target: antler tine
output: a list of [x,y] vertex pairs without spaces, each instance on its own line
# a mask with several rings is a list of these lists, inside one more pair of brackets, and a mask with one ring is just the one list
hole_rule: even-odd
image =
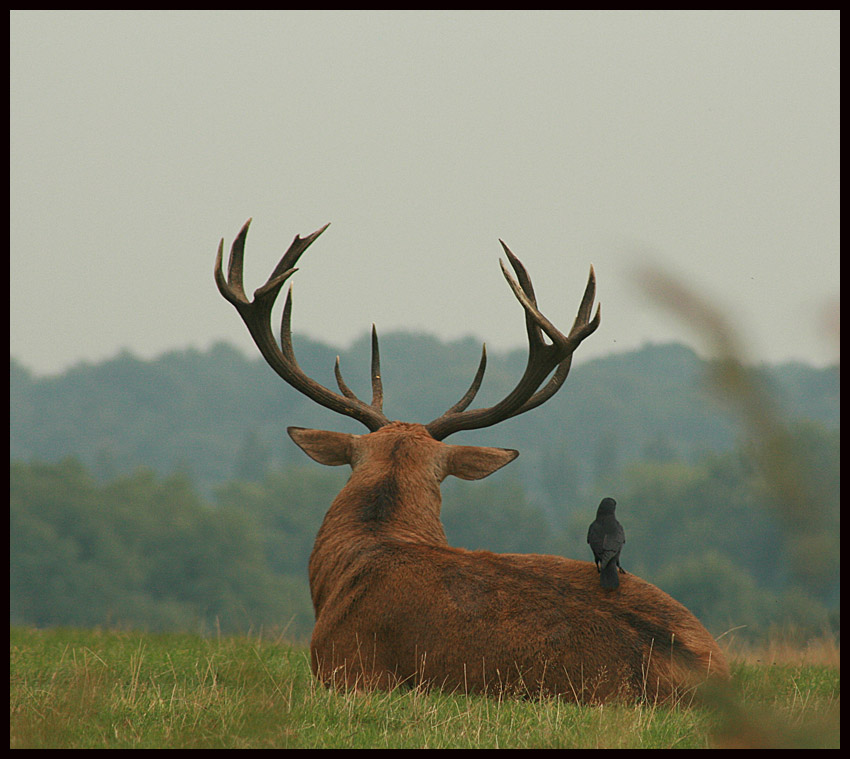
[[[215,279],[219,290],[226,299],[235,305],[241,314],[245,307],[252,305],[245,293],[243,281],[244,248],[247,235],[252,219],[248,219],[243,226],[232,244],[229,257],[226,283],[221,270],[224,240],[221,240],[216,258],[215,271]],[[296,237],[266,283],[255,291],[254,296],[255,301],[271,307],[281,286],[296,270],[294,266],[301,254],[329,225],[325,224],[322,228],[305,238]]]
[[564,350],[570,349],[575,350],[580,342],[598,327],[601,317],[601,306],[597,306],[597,312],[593,320],[587,321],[586,316],[589,312],[595,295],[595,275],[592,266],[588,281],[577,316],[569,335],[565,336],[539,311],[533,299],[529,298],[522,288],[513,278],[507,270],[504,263],[500,261],[503,273],[511,288],[517,298],[523,306],[527,313],[556,345],[561,345]]
[[287,293],[281,318],[280,337],[280,344],[282,354],[288,362],[295,363],[294,349],[292,344],[291,323],[292,297],[292,286],[290,285]]
[[[371,407],[379,411],[382,411],[383,394],[380,370],[380,361],[377,336],[374,323],[372,329],[371,364],[372,400]],[[356,399],[354,392],[348,387],[343,378],[341,373],[339,356],[336,356],[334,371],[337,384],[341,392],[347,397],[351,399]]]
[[337,384],[341,392],[347,397],[351,399],[356,399],[356,395],[354,393],[347,385],[344,380],[341,373],[339,356],[337,356],[335,362],[334,371]]
[[[500,260],[502,271],[515,296],[525,310],[529,352],[525,372],[513,390],[493,407],[466,411],[462,402],[471,400],[472,391],[480,381],[478,374],[465,399],[426,426],[432,436],[440,440],[459,430],[487,427],[534,408],[549,399],[562,385],[569,371],[573,353],[581,342],[599,327],[601,312],[599,307],[593,319],[589,319],[595,294],[595,275],[592,268],[577,315],[569,335],[564,335],[539,310],[531,281],[525,268],[504,242],[500,242],[518,278],[511,276],[504,262]],[[538,389],[551,373],[551,377],[543,389]],[[544,333],[552,341],[548,345],[543,337]],[[483,367],[478,372],[483,375]]]
[[[243,283],[243,265],[245,240],[251,219],[245,224],[231,247],[227,282],[222,272],[223,239],[219,246],[216,258],[215,280],[221,294],[236,307],[267,363],[290,385],[324,407],[356,419],[373,431],[389,423],[379,405],[366,405],[341,383],[342,397],[305,375],[296,361],[292,344],[291,325],[292,289],[288,290],[281,320],[280,344],[273,338],[270,321],[273,305],[284,282],[296,271],[294,265],[309,246],[329,225],[326,225],[305,238],[297,235],[265,284],[256,290],[252,302],[246,298]],[[336,372],[339,383],[341,379],[337,363]]]
[[[536,307],[536,299],[531,280],[524,266],[504,242],[500,239],[500,243],[517,276],[522,291],[531,303]],[[545,344],[540,326],[527,311],[526,316],[526,328],[530,345],[540,345]],[[500,259],[500,264],[503,273],[508,279],[510,285],[511,279],[503,263]]]
[[[570,334],[574,337],[580,337],[579,342],[594,331],[598,327],[601,320],[601,305],[597,305],[597,312],[593,320],[589,322],[588,319],[595,295],[595,273],[591,265],[588,283]],[[510,416],[515,416],[530,410],[540,405],[550,398],[562,385],[569,373],[573,354],[570,354],[562,361],[546,385],[532,396],[527,402]]]
[[248,219],[243,226],[233,243],[231,247],[228,263],[228,272],[226,281],[222,272],[224,238],[220,242],[216,257],[214,274],[216,283],[221,294],[230,302],[235,305],[248,303],[242,281],[242,260],[244,252],[244,241],[252,219]]
[[372,328],[371,358],[372,407],[381,410],[383,401],[383,394],[378,339],[375,325],[373,323]]
[[[482,347],[482,353],[479,365],[470,387],[461,399],[447,411],[446,415],[458,413],[465,410],[470,404],[480,388],[487,363],[486,343]],[[524,290],[532,301],[536,303],[532,283],[523,265],[509,249],[504,242],[499,240],[513,266]],[[526,315],[526,323],[529,341],[543,343],[540,329],[531,317]]]
[[297,235],[295,237],[289,248],[271,274],[270,281],[281,275],[288,270],[293,268],[302,254],[331,224],[327,223],[315,232],[303,238]]
[[482,354],[479,365],[471,385],[463,397],[446,412],[447,415],[461,412],[467,408],[474,398],[478,391],[481,385],[486,367],[487,360],[486,351],[486,343],[482,347]]

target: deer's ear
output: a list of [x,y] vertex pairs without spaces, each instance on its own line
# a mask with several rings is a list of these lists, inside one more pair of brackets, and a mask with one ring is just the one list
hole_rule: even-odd
[[500,448],[452,445],[447,445],[447,454],[445,474],[454,476],[467,480],[477,480],[488,476],[512,461],[520,454],[517,450]]
[[316,461],[324,465],[335,466],[350,464],[352,459],[353,443],[358,436],[353,434],[294,427],[288,427],[287,432],[296,444],[309,456]]

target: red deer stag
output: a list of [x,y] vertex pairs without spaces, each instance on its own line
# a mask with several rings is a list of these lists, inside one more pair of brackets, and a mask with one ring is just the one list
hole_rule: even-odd
[[520,261],[501,243],[516,275],[516,281],[501,261],[503,273],[524,310],[529,346],[527,367],[513,391],[490,408],[467,409],[481,384],[487,360],[484,350],[470,389],[452,408],[426,425],[389,420],[382,410],[382,388],[376,332],[372,331],[372,403],[360,401],[343,381],[337,360],[335,371],[339,394],[306,376],[295,360],[291,338],[291,288],[285,301],[279,345],[271,332],[273,302],[302,254],[326,227],[305,238],[297,236],[266,283],[248,300],[243,287],[243,257],[249,219],[232,245],[226,281],[222,269],[223,239],[218,251],[214,275],[221,294],[236,307],[266,361],[285,381],[318,404],[363,423],[370,432],[362,435],[290,427],[287,432],[309,457],[325,465],[350,465],[351,477],[331,505],[318,533],[309,563],[309,579],[316,620],[311,643],[311,666],[318,679],[329,686],[386,690],[402,684],[475,692],[525,695],[554,694],[585,703],[617,698],[665,700],[710,675],[728,676],[727,664],[715,640],[687,609],[659,589],[632,574],[623,575],[619,591],[602,589],[594,563],[547,555],[500,554],[449,547],[440,518],[440,482],[448,475],[470,480],[484,478],[516,458],[516,450],[446,444],[443,440],[455,432],[490,426],[539,406],[559,389],[568,374],[573,352],[600,324],[600,311],[591,316],[596,284],[592,268],[573,328],[565,336],[539,311],[529,276]]

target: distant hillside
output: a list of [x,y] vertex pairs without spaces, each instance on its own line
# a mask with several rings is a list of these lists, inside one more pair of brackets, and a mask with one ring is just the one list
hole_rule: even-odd
[[[291,425],[363,431],[357,424],[316,406],[284,383],[260,359],[252,360],[223,343],[204,351],[171,352],[149,361],[125,354],[98,364],[77,366],[55,377],[38,378],[12,358],[10,362],[10,460],[54,461],[73,454],[99,477],[110,477],[145,465],[164,475],[177,471],[190,475],[203,491],[234,477],[248,477],[271,466],[302,460],[284,430]],[[686,346],[669,344],[601,358],[576,366],[559,394],[542,407],[497,427],[454,436],[451,442],[476,442],[513,447],[522,451],[516,469],[530,492],[545,501],[549,492],[583,486],[635,459],[695,461],[707,452],[729,450],[736,442],[738,427],[733,413],[716,400],[704,383],[709,365]],[[481,345],[471,339],[445,343],[425,334],[391,333],[381,338],[386,413],[391,417],[427,423],[462,396],[473,376]],[[833,429],[839,427],[839,368],[818,369],[794,364],[754,369],[788,419],[814,421]],[[476,404],[488,405],[509,391],[524,369],[525,351],[489,355],[487,374]],[[334,388],[332,369],[337,350],[302,337],[295,340],[300,363],[311,376]],[[367,396],[369,344],[365,336],[340,355],[343,373],[354,391]]]
[[[224,344],[205,351],[174,352],[146,362],[127,354],[99,364],[79,366],[55,377],[37,378],[14,360],[10,362],[10,623],[41,626],[120,626],[156,630],[257,630],[286,625],[291,635],[308,636],[314,620],[305,572],[317,530],[347,471],[311,463],[286,436],[287,425],[364,432],[357,424],[318,407],[287,386],[260,359],[250,360]],[[590,560],[586,530],[601,496],[615,496],[628,539],[624,568],[658,585],[693,610],[716,635],[733,629],[752,638],[787,623],[814,635],[840,630],[840,451],[838,370],[785,365],[752,370],[784,420],[795,422],[758,439],[745,436],[733,410],[717,400],[704,382],[713,367],[681,345],[664,345],[600,359],[574,367],[565,387],[544,406],[493,428],[452,436],[449,440],[518,448],[519,459],[483,482],[445,481],[441,516],[450,544],[466,548],[552,554]],[[446,344],[426,335],[390,334],[381,340],[387,416],[427,423],[457,401],[471,382],[481,347],[471,339]],[[479,403],[488,406],[511,389],[524,369],[524,351],[491,355]],[[295,347],[305,371],[330,386],[335,350],[301,338]],[[345,376],[360,397],[367,397],[368,342],[365,337],[340,357]]]

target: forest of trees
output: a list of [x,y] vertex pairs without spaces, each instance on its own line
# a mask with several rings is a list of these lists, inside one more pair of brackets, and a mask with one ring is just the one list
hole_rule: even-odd
[[[37,378],[12,359],[10,367],[10,616],[11,624],[136,627],[154,630],[187,629],[206,631],[283,630],[295,638],[307,637],[313,621],[305,568],[319,523],[347,473],[311,463],[284,434],[289,424],[362,432],[358,426],[318,407],[286,386],[260,360],[250,360],[226,345],[203,351],[174,352],[147,362],[126,354],[101,364],[78,366],[55,377]],[[585,534],[601,496],[615,496],[628,539],[621,558],[625,568],[655,583],[691,608],[716,635],[735,627],[737,636],[759,636],[775,625],[789,625],[806,635],[839,628],[839,370],[791,365],[750,369],[747,374],[770,402],[775,425],[755,430],[707,382],[714,368],[683,346],[668,344],[576,365],[561,392],[543,407],[492,429],[455,435],[451,441],[519,448],[519,459],[484,482],[445,482],[443,520],[452,545],[501,551],[543,552],[590,560]],[[428,421],[456,401],[469,384],[479,349],[472,340],[446,344],[427,336],[398,334],[382,339],[387,414],[410,421]],[[481,404],[505,393],[523,370],[524,353],[491,356]],[[296,345],[300,362],[311,375],[330,385],[335,350],[301,338]],[[367,379],[365,338],[341,356],[347,379],[357,392]]]

